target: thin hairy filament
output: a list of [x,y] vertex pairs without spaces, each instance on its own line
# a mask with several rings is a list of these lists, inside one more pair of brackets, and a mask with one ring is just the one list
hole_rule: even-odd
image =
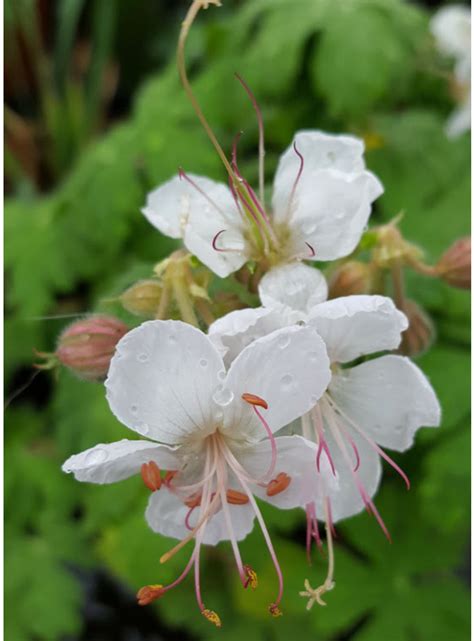
[[215,208],[218,212],[225,216],[225,214],[221,208],[207,195],[205,191],[200,188],[195,181],[194,181],[185,173],[180,166],[178,173],[180,178],[185,180],[208,201],[211,206]]
[[271,429],[259,410],[255,405],[252,405],[254,411],[257,416],[262,424],[266,432],[270,442],[271,446],[271,462],[269,468],[267,472],[262,478],[271,477],[274,471],[276,465],[277,459],[277,449],[276,440],[274,435]]
[[249,489],[245,481],[242,477],[238,476],[238,479],[241,485],[248,497],[253,508],[269,551],[278,579],[279,589],[277,598],[274,603],[277,607],[281,600],[283,595],[283,576],[281,570],[273,545],[269,534],[259,508],[252,493]]
[[205,7],[209,4],[220,6],[219,0],[194,0],[187,13],[182,25],[179,37],[177,49],[177,63],[180,77],[183,87],[190,102],[210,140],[216,150],[228,173],[232,180],[236,182],[236,178],[231,166],[227,159],[223,150],[203,113],[190,85],[186,71],[185,52],[185,46],[189,31],[195,19],[201,8]]
[[264,194],[264,159],[265,155],[264,142],[264,125],[261,110],[253,93],[247,84],[237,72],[235,76],[241,84],[249,97],[256,114],[258,123],[259,137],[259,199],[263,207],[265,207]]
[[294,182],[292,188],[288,202],[287,211],[287,218],[291,218],[292,214],[292,208],[293,202],[298,184],[302,174],[304,167],[304,159],[302,155],[298,150],[294,141],[293,148],[300,161],[300,165]]
[[408,490],[410,489],[410,480],[406,474],[381,447],[370,438],[365,433],[351,418],[347,416],[331,397],[328,397],[328,401],[333,408],[339,412],[342,417],[350,423],[350,424],[357,432],[380,456],[386,460],[397,473],[401,476],[405,483]]

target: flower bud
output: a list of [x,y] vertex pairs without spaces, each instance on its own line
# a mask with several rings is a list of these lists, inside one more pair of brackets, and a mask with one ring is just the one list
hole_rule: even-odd
[[333,273],[329,281],[329,299],[345,296],[360,294],[366,294],[370,293],[372,282],[372,272],[371,268],[368,264],[357,261],[348,261],[337,268]]
[[122,304],[125,309],[134,315],[146,317],[154,317],[159,306],[162,290],[162,285],[158,282],[154,280],[142,280],[133,285],[122,294],[120,298]]
[[430,318],[422,308],[414,300],[406,299],[403,305],[403,311],[407,317],[409,324],[408,328],[402,333],[402,341],[399,350],[400,353],[409,356],[415,356],[420,354],[427,350],[433,341],[435,333],[433,324]]
[[451,246],[442,256],[435,267],[436,273],[446,282],[452,286],[463,289],[471,289],[471,236],[457,239]]
[[111,360],[118,342],[129,330],[127,326],[116,318],[103,315],[94,315],[74,323],[67,328],[60,336],[56,353],[58,360],[81,378],[88,380],[103,380],[107,374]]

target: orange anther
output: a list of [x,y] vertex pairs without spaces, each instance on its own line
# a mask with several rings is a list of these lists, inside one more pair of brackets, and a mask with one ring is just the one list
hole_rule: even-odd
[[153,460],[148,463],[144,463],[141,467],[141,474],[143,481],[147,488],[153,492],[159,490],[161,486],[162,482],[160,470],[158,466]]
[[163,481],[167,487],[168,486],[169,486],[171,482],[178,472],[177,470],[171,470],[167,471],[164,477]]
[[239,491],[230,489],[226,492],[227,498],[227,503],[235,505],[243,505],[249,502],[249,499],[247,495]]
[[205,618],[219,628],[222,626],[221,620],[218,614],[214,611],[206,608],[202,610],[202,613]]
[[281,472],[273,479],[268,483],[266,491],[267,496],[274,496],[284,491],[289,485],[291,481],[291,477],[287,474],[283,472]]
[[154,584],[156,585],[148,585],[141,588],[136,595],[138,603],[141,606],[147,605],[157,599],[161,597],[165,592],[162,585]]
[[244,393],[241,397],[242,399],[251,405],[261,407],[265,409],[268,409],[268,405],[266,401],[260,397],[256,395],[248,393]]
[[202,494],[195,494],[190,497],[184,501],[185,505],[190,508],[194,508],[201,505]]

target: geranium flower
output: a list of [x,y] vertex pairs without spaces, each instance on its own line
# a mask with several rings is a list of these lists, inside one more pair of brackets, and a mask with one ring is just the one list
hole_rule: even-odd
[[[387,537],[389,533],[372,499],[377,490],[381,475],[381,458],[385,459],[403,478],[409,488],[408,478],[395,462],[384,452],[383,447],[403,451],[412,446],[416,431],[423,426],[438,426],[440,421],[440,407],[435,393],[422,371],[405,356],[385,355],[357,364],[352,364],[360,357],[394,349],[400,344],[401,334],[407,327],[406,317],[396,309],[391,299],[385,297],[361,295],[344,297],[317,304],[309,310],[297,310],[300,317],[304,317],[308,326],[314,327],[325,342],[331,363],[332,377],[328,388],[315,406],[291,427],[291,432],[300,434],[317,445],[316,464],[317,499],[306,504],[308,529],[307,534],[308,555],[312,538],[320,547],[321,541],[318,529],[318,519],[325,521],[330,549],[329,573],[323,585],[311,594],[309,605],[316,601],[322,604],[321,595],[333,586],[332,536],[334,523],[355,514],[365,507],[377,520]],[[220,319],[208,330],[229,360],[239,352],[239,344],[243,345],[288,320],[288,314],[281,311],[292,298],[287,295],[282,278],[280,291],[272,281],[272,300],[279,311],[270,308],[236,311]],[[330,484],[327,480],[327,465],[334,476]],[[261,289],[266,286],[262,280]]]
[[451,137],[455,137],[469,130],[471,125],[471,13],[468,7],[461,5],[451,5],[439,9],[432,18],[430,27],[435,39],[437,48],[442,54],[452,57],[456,62],[454,70],[453,94],[459,105],[450,116],[446,125],[446,133]]
[[296,134],[292,144],[281,157],[275,176],[271,211],[265,206],[264,199],[262,169],[260,173],[260,188],[258,196],[239,171],[234,147],[230,186],[199,176],[181,173],[148,194],[146,205],[142,211],[148,220],[165,235],[183,239],[184,245],[218,276],[225,277],[242,267],[249,259],[261,262],[270,267],[283,263],[302,260],[333,260],[349,254],[357,245],[370,215],[372,202],[383,192],[382,184],[371,172],[366,170],[363,157],[364,147],[362,140],[346,135],[332,135],[317,131],[301,131]]
[[260,526],[275,567],[279,583],[278,595],[268,609],[277,616],[283,589],[283,579],[274,549],[255,496],[285,509],[299,505],[303,497],[314,496],[308,474],[314,465],[315,447],[303,438],[296,436],[274,438],[273,433],[309,410],[323,393],[330,378],[329,364],[324,344],[313,328],[291,327],[274,332],[254,342],[238,356],[227,372],[219,354],[207,336],[197,329],[178,321],[150,321],[129,332],[119,343],[111,364],[106,384],[108,401],[112,411],[120,421],[135,432],[152,440],[123,440],[116,443],[102,444],[68,459],[62,468],[81,481],[112,483],[141,472],[145,484],[152,492],[146,513],[147,522],[156,532],[179,539],[179,543],[162,558],[162,563],[194,539],[194,549],[182,574],[171,585],[147,585],[138,593],[139,603],[144,605],[161,596],[180,583],[194,567],[197,602],[203,615],[219,626],[219,616],[203,604],[200,585],[200,551],[202,544],[214,545],[223,539],[231,542],[239,575],[244,586],[255,585],[256,573],[242,562],[238,544],[251,530],[255,517]]

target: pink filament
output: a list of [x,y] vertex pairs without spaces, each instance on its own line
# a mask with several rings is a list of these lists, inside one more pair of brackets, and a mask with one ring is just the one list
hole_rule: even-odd
[[221,234],[222,234],[227,230],[223,229],[222,229],[215,235],[212,241],[212,246],[215,251],[221,252],[225,252],[227,250],[219,248],[216,245],[217,241]]
[[264,427],[267,433],[271,446],[271,454],[272,454],[270,466],[265,476],[271,477],[275,468],[277,459],[277,451],[276,440],[271,429],[266,421],[256,406],[252,405],[254,411]]
[[333,460],[326,442],[321,432],[319,435],[319,445],[316,458],[316,462],[318,473],[320,472],[320,459],[323,450],[327,457],[330,464],[333,475],[336,476],[336,472]]
[[293,144],[293,148],[298,157],[300,161],[300,164],[295,181],[292,188],[288,202],[288,215],[290,214],[292,205],[298,184],[303,171],[304,165],[304,158],[297,148],[295,141]]
[[180,166],[179,173],[178,171],[180,179],[184,179],[195,189],[218,211],[223,215],[225,214],[220,207],[186,174]]
[[315,250],[314,249],[309,243],[305,241],[305,243],[310,250],[311,254],[310,253],[310,258],[313,258],[316,254]]

